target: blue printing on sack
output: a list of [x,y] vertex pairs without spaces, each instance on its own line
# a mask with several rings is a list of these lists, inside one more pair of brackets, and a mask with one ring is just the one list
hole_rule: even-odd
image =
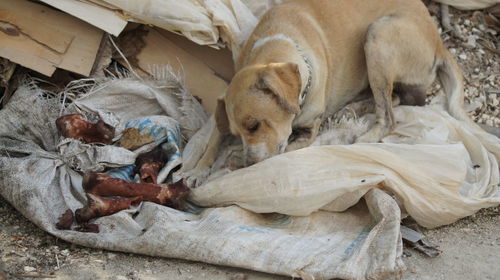
[[344,254],[347,255],[361,242],[366,239],[371,230],[371,228],[369,227],[365,227],[353,242],[344,250]]
[[265,233],[267,234],[268,232],[265,230],[259,228],[253,227],[242,225],[240,225],[239,228],[246,231],[250,232]]
[[[175,126],[175,131],[155,124],[149,119],[143,120],[133,120],[126,123],[125,128],[136,128],[142,136],[143,135],[148,134],[156,138],[155,141],[157,143],[170,143],[175,144],[177,149],[180,145],[179,141],[181,138],[179,137],[180,133],[180,126],[178,125]],[[112,170],[106,173],[111,177],[117,178],[129,181],[134,181],[134,176],[133,171],[136,165],[130,165],[117,168]],[[179,159],[182,155],[178,152],[174,152],[167,161],[170,162]]]
[[108,172],[107,171],[107,175],[111,177],[125,180],[130,181],[134,181],[134,173],[133,171],[135,167],[135,165],[127,165],[129,166],[125,166],[118,168],[116,168]]

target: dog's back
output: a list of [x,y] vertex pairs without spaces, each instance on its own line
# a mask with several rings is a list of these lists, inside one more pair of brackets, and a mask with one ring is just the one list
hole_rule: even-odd
[[[247,42],[237,65],[237,71],[246,65],[248,56],[257,40],[277,34],[285,34],[300,43],[301,47],[308,50],[316,56],[311,59],[316,65],[329,75],[325,79],[327,114],[332,114],[352,99],[353,93],[357,93],[368,87],[368,81],[364,47],[367,33],[371,24],[381,18],[388,15],[403,16],[414,21],[417,29],[422,33],[428,33],[420,37],[433,41],[424,43],[432,45],[437,49],[442,48],[438,32],[424,4],[419,0],[290,0],[276,6],[265,14]],[[395,40],[400,39],[399,34],[391,34]]]

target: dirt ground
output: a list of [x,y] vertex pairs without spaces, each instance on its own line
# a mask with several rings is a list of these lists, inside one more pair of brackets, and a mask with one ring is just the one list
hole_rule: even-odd
[[[291,278],[239,269],[173,259],[158,258],[86,248],[67,243],[48,234],[39,229],[22,216],[2,198],[0,198],[0,280],[21,278],[26,280],[31,275],[60,279],[289,279]],[[500,206],[483,210],[472,216],[459,221],[451,225],[431,230],[422,230],[430,242],[438,246],[444,253],[433,259],[411,249],[405,248],[404,262],[408,267],[402,279],[451,279],[458,280],[481,279],[500,279]],[[479,123],[498,128],[500,124],[500,75],[499,56],[488,48],[498,49],[498,35],[484,24],[485,12],[462,12],[450,8],[452,25],[456,28],[457,36],[442,32],[443,39],[462,67],[465,76],[466,88],[466,99],[471,117]],[[439,6],[430,3],[429,9],[438,22],[440,18]],[[439,86],[435,86],[432,91],[437,91]]]

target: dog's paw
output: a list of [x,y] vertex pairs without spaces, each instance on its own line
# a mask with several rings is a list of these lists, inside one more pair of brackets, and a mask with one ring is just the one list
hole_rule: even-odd
[[311,139],[309,138],[300,138],[288,144],[286,148],[285,147],[285,152],[288,152],[293,151],[307,147],[311,145]]
[[355,143],[378,143],[384,137],[386,133],[385,130],[377,127],[374,127],[364,134],[356,138]]
[[312,133],[314,132],[314,130],[310,128],[296,128],[290,136],[288,140],[288,144],[286,148],[285,147],[285,152],[293,151],[296,150],[307,147],[311,145],[316,135]]

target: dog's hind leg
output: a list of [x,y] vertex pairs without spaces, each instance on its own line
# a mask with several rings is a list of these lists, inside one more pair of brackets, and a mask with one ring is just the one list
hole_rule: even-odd
[[383,37],[378,37],[386,23],[379,24],[381,22],[390,21],[389,17],[385,17],[370,25],[365,44],[365,54],[366,58],[369,82],[371,87],[375,103],[375,107],[376,121],[372,128],[362,136],[357,138],[356,142],[366,143],[377,142],[386,134],[393,125],[392,98],[394,79],[392,71],[394,63],[391,51],[387,46],[389,42],[386,42]]
[[435,78],[435,50],[432,46],[435,42],[434,33],[427,34],[427,28],[436,28],[432,26],[425,26],[424,31],[414,19],[407,15],[388,15],[376,21],[369,26],[364,47],[367,65],[368,79],[374,96],[376,121],[373,127],[366,133],[357,139],[356,142],[379,142],[395,125],[392,107],[392,95],[395,84],[411,85],[419,91],[416,96],[420,100],[415,100],[409,103],[422,103],[422,94]]

